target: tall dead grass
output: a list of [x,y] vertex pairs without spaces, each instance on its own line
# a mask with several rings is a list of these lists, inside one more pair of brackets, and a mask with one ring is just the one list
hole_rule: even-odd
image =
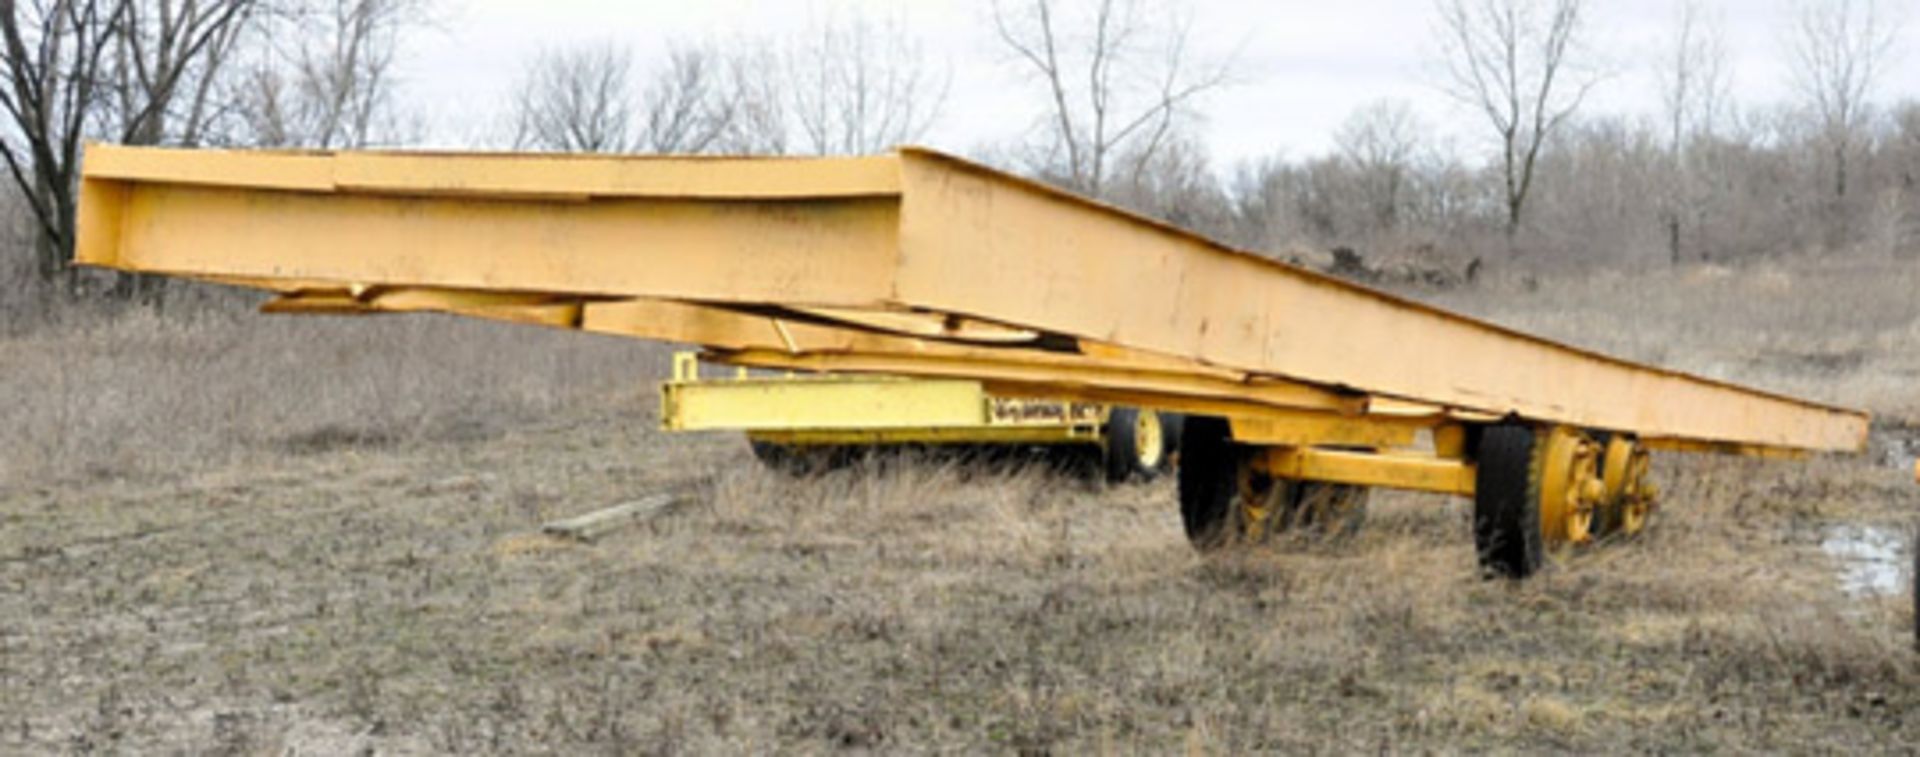
[[[1920,675],[1909,647],[1912,612],[1902,599],[1847,597],[1816,535],[1836,520],[1905,525],[1920,497],[1903,472],[1838,458],[1786,463],[1663,455],[1657,473],[1668,503],[1642,538],[1586,552],[1526,584],[1482,581],[1475,567],[1465,502],[1380,492],[1366,530],[1347,540],[1203,557],[1185,545],[1170,484],[1101,489],[1035,469],[999,476],[936,461],[879,462],[802,481],[761,470],[733,435],[665,436],[652,430],[650,380],[665,373],[665,350],[614,340],[437,318],[246,320],[189,324],[133,320],[0,343],[0,627],[0,751],[358,752],[1191,751],[1891,751],[1920,740]],[[1579,343],[1891,413],[1912,412],[1913,274],[1900,268],[1708,271],[1692,277],[1493,284],[1441,300]],[[700,504],[586,547],[538,537],[540,523],[690,480],[711,482]]]
[[1605,271],[1554,278],[1519,275],[1497,277],[1480,287],[1411,294],[1519,329],[1615,355],[1845,406],[1866,408],[1891,421],[1920,423],[1920,284],[1920,260],[1853,258],[1793,259],[1752,267],[1691,266],[1640,273]]
[[620,393],[634,424],[652,423],[651,382],[666,373],[668,348],[627,340],[435,317],[293,319],[207,315],[181,321],[139,314],[46,330],[0,344],[0,480],[47,482],[81,476],[148,474],[225,465],[251,456],[311,452],[337,446],[378,446],[481,437],[531,422],[578,402]]

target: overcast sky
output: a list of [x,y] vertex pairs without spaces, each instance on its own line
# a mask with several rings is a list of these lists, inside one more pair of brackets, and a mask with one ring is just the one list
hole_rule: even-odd
[[[896,15],[936,59],[953,62],[954,73],[941,120],[922,142],[961,152],[1015,137],[1032,122],[1037,102],[1025,76],[996,46],[984,0],[445,0],[439,29],[425,32],[409,47],[404,65],[409,99],[422,111],[436,142],[453,147],[500,129],[502,108],[525,61],[543,47],[611,43],[630,46],[643,66],[654,60],[670,41],[762,39],[806,27],[810,18],[858,8],[870,14]],[[1207,146],[1220,166],[1273,155],[1308,156],[1329,150],[1332,133],[1353,108],[1380,97],[1408,100],[1440,137],[1474,147],[1478,124],[1434,87],[1433,5],[1424,0],[1189,0],[1199,42],[1216,55],[1239,51],[1242,82],[1205,102]],[[1646,62],[1669,33],[1678,0],[1590,0],[1594,49],[1609,57],[1612,75],[1591,100],[1590,112],[1653,113],[1658,93]],[[1790,96],[1781,32],[1795,0],[1708,0],[1709,9],[1722,15],[1735,95],[1746,106],[1776,102]],[[1912,19],[1915,0],[1882,2],[1909,12],[1895,60],[1879,91],[1879,99],[1920,98],[1920,20]]]

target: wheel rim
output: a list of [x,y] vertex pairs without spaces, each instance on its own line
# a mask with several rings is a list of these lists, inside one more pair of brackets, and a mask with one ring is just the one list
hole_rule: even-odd
[[1650,456],[1645,449],[1636,446],[1626,482],[1625,495],[1622,500],[1622,532],[1628,535],[1637,534],[1644,528],[1653,506],[1656,490],[1648,479],[1650,467]]
[[1274,530],[1274,524],[1283,507],[1283,483],[1261,471],[1249,462],[1241,465],[1237,471],[1235,495],[1231,504],[1234,509],[1233,537],[1242,543],[1257,544],[1264,542]]
[[1556,427],[1546,436],[1537,465],[1540,523],[1544,540],[1550,544],[1583,544],[1593,539],[1594,506],[1604,491],[1596,463],[1599,447],[1577,431],[1566,427]]
[[1158,467],[1165,453],[1165,437],[1158,413],[1143,409],[1137,412],[1133,431],[1137,461],[1142,470],[1152,470]]
[[1612,530],[1622,535],[1631,536],[1643,530],[1653,507],[1656,490],[1649,480],[1650,455],[1644,446],[1622,437],[1616,437],[1608,443],[1602,477],[1606,494],[1604,500]]

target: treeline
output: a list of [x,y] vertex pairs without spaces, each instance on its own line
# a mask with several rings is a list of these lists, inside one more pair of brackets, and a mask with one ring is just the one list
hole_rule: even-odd
[[[1920,103],[1906,101],[1860,127],[1846,153],[1847,177],[1842,185],[1831,137],[1812,127],[1804,113],[1789,108],[1755,112],[1716,130],[1690,135],[1676,146],[1643,120],[1599,116],[1570,121],[1543,146],[1538,162],[1536,183],[1518,227],[1509,229],[1501,174],[1496,168],[1471,165],[1456,155],[1426,152],[1413,141],[1383,155],[1371,142],[1345,142],[1336,154],[1298,162],[1278,161],[1243,168],[1224,188],[1174,202],[1169,210],[1253,250],[1351,247],[1399,264],[1427,255],[1442,255],[1433,265],[1463,265],[1472,259],[1508,265],[1645,267],[1696,262],[1729,263],[1797,254],[1920,255]],[[1379,116],[1372,107],[1355,118]]]
[[12,182],[6,197],[17,223],[0,255],[0,308],[12,321],[68,299],[161,302],[163,281],[133,276],[82,277],[71,266],[81,153],[88,140],[138,145],[273,147],[352,147],[407,143],[421,133],[398,114],[396,66],[404,34],[428,21],[429,0],[24,0],[0,4],[0,153]]
[[[1144,0],[997,0],[980,17],[1000,49],[1001,75],[1028,88],[1032,107],[997,138],[961,148],[974,157],[1260,251],[1324,264],[1337,248],[1345,273],[1454,283],[1485,266],[1656,266],[1798,254],[1911,255],[1920,244],[1920,103],[1879,98],[1903,20],[1884,0],[1790,0],[1778,30],[1791,79],[1791,102],[1745,104],[1733,98],[1720,17],[1699,0],[1679,0],[1660,51],[1631,66],[1604,63],[1584,0],[1435,0],[1433,36],[1441,55],[1435,81],[1479,127],[1468,149],[1434,140],[1432,122],[1404,102],[1374,101],[1348,116],[1329,155],[1259,161],[1218,172],[1197,135],[1207,113],[1231,109],[1241,67],[1233,55],[1211,56],[1192,41],[1193,18]],[[62,296],[162,304],[167,290],[138,276],[88,279],[69,271],[78,154],[86,139],[148,145],[351,148],[413,145],[429,132],[400,96],[399,50],[434,21],[432,0],[42,0],[7,5],[0,19],[4,152],[21,225],[0,259],[0,301],[9,310]],[[954,62],[935,59],[891,17],[829,16],[776,37],[678,43],[650,52],[610,44],[545,49],[524,62],[494,125],[470,138],[476,148],[621,153],[860,154],[924,139],[943,111]],[[1608,78],[1659,92],[1658,112],[1636,116],[1591,112],[1587,95]]]

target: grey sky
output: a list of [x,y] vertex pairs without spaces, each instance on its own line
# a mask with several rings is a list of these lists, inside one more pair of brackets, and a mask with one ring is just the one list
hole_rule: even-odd
[[[611,42],[631,46],[644,66],[671,39],[727,40],[761,38],[805,27],[809,17],[851,7],[898,15],[934,56],[952,61],[955,73],[941,121],[923,142],[960,151],[1015,136],[1031,122],[1036,102],[1018,70],[995,47],[985,0],[543,0],[448,0],[441,29],[423,34],[406,54],[408,92],[442,145],[478,138],[500,128],[500,113],[524,61],[542,47]],[[1432,4],[1427,0],[1190,0],[1199,40],[1216,53],[1239,49],[1244,81],[1207,101],[1206,144],[1221,165],[1278,154],[1299,156],[1325,152],[1335,129],[1355,106],[1377,98],[1407,99],[1441,137],[1472,145],[1478,134],[1470,115],[1438,93],[1433,84]],[[1647,62],[1670,27],[1678,0],[1591,0],[1595,48],[1608,58],[1614,74],[1594,95],[1593,110],[1650,114],[1658,104]],[[1789,95],[1782,33],[1794,0],[1708,0],[1709,8],[1723,14],[1735,97],[1748,106],[1778,102]],[[1920,26],[1912,0],[1885,3],[1908,16],[1893,66],[1878,91],[1881,101],[1920,97]]]

